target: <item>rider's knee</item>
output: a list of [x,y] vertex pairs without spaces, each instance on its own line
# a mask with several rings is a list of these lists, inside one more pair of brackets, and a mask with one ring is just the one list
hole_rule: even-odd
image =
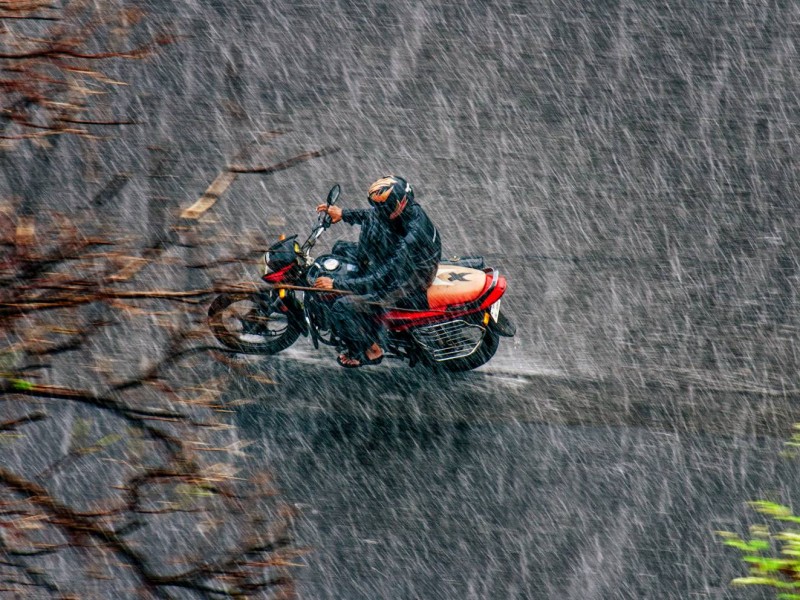
[[341,321],[346,321],[353,318],[353,304],[350,298],[346,297],[343,297],[336,300],[331,307],[331,313],[334,319]]

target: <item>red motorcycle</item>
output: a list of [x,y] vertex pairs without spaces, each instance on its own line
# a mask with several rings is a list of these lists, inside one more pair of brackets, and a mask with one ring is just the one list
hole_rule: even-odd
[[[209,326],[215,337],[229,348],[243,353],[274,354],[291,346],[301,334],[310,338],[315,348],[322,344],[344,348],[331,327],[330,307],[341,292],[313,288],[314,281],[321,276],[335,277],[357,272],[360,268],[355,259],[355,243],[337,241],[331,253],[313,258],[310,253],[320,235],[331,225],[330,217],[322,212],[307,241],[300,245],[296,235],[280,240],[270,247],[263,257],[262,279],[270,287],[258,292],[224,293],[215,298],[208,311]],[[501,335],[508,337],[515,335],[515,327],[499,309],[507,286],[506,280],[495,268],[484,268],[481,256],[441,262],[434,282],[427,292],[429,308],[419,310],[387,306],[383,318],[387,337],[380,342],[387,356],[408,360],[411,366],[421,363],[454,371],[467,371],[484,364],[496,353]],[[329,206],[337,201],[341,190],[338,184],[332,187],[326,200]]]

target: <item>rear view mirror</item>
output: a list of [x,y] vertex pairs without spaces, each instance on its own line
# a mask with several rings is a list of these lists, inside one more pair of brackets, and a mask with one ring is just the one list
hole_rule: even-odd
[[340,193],[340,188],[339,184],[335,184],[330,190],[327,197],[326,201],[329,206],[335,204],[339,197]]

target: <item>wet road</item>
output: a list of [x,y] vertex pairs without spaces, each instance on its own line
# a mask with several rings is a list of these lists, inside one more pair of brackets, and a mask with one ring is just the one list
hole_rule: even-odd
[[726,583],[741,572],[735,557],[721,548],[713,531],[739,529],[747,517],[744,502],[762,493],[787,493],[796,488],[795,466],[778,458],[787,425],[798,417],[797,398],[768,399],[764,396],[698,388],[678,390],[653,385],[640,389],[549,374],[523,376],[492,370],[448,377],[402,367],[384,367],[357,373],[299,360],[289,357],[245,361],[248,370],[275,383],[259,388],[243,384],[229,398],[256,397],[258,402],[238,407],[235,421],[244,437],[258,441],[249,448],[250,461],[278,464],[276,475],[285,497],[302,508],[297,535],[313,548],[300,575],[300,591],[308,598],[719,598],[752,597],[731,590]]

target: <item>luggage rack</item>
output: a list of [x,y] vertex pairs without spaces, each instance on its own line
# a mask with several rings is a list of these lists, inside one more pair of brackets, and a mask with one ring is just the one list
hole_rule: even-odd
[[485,328],[479,325],[471,324],[460,319],[416,328],[411,332],[414,338],[437,362],[441,362],[466,357],[472,354],[479,348],[485,333]]

